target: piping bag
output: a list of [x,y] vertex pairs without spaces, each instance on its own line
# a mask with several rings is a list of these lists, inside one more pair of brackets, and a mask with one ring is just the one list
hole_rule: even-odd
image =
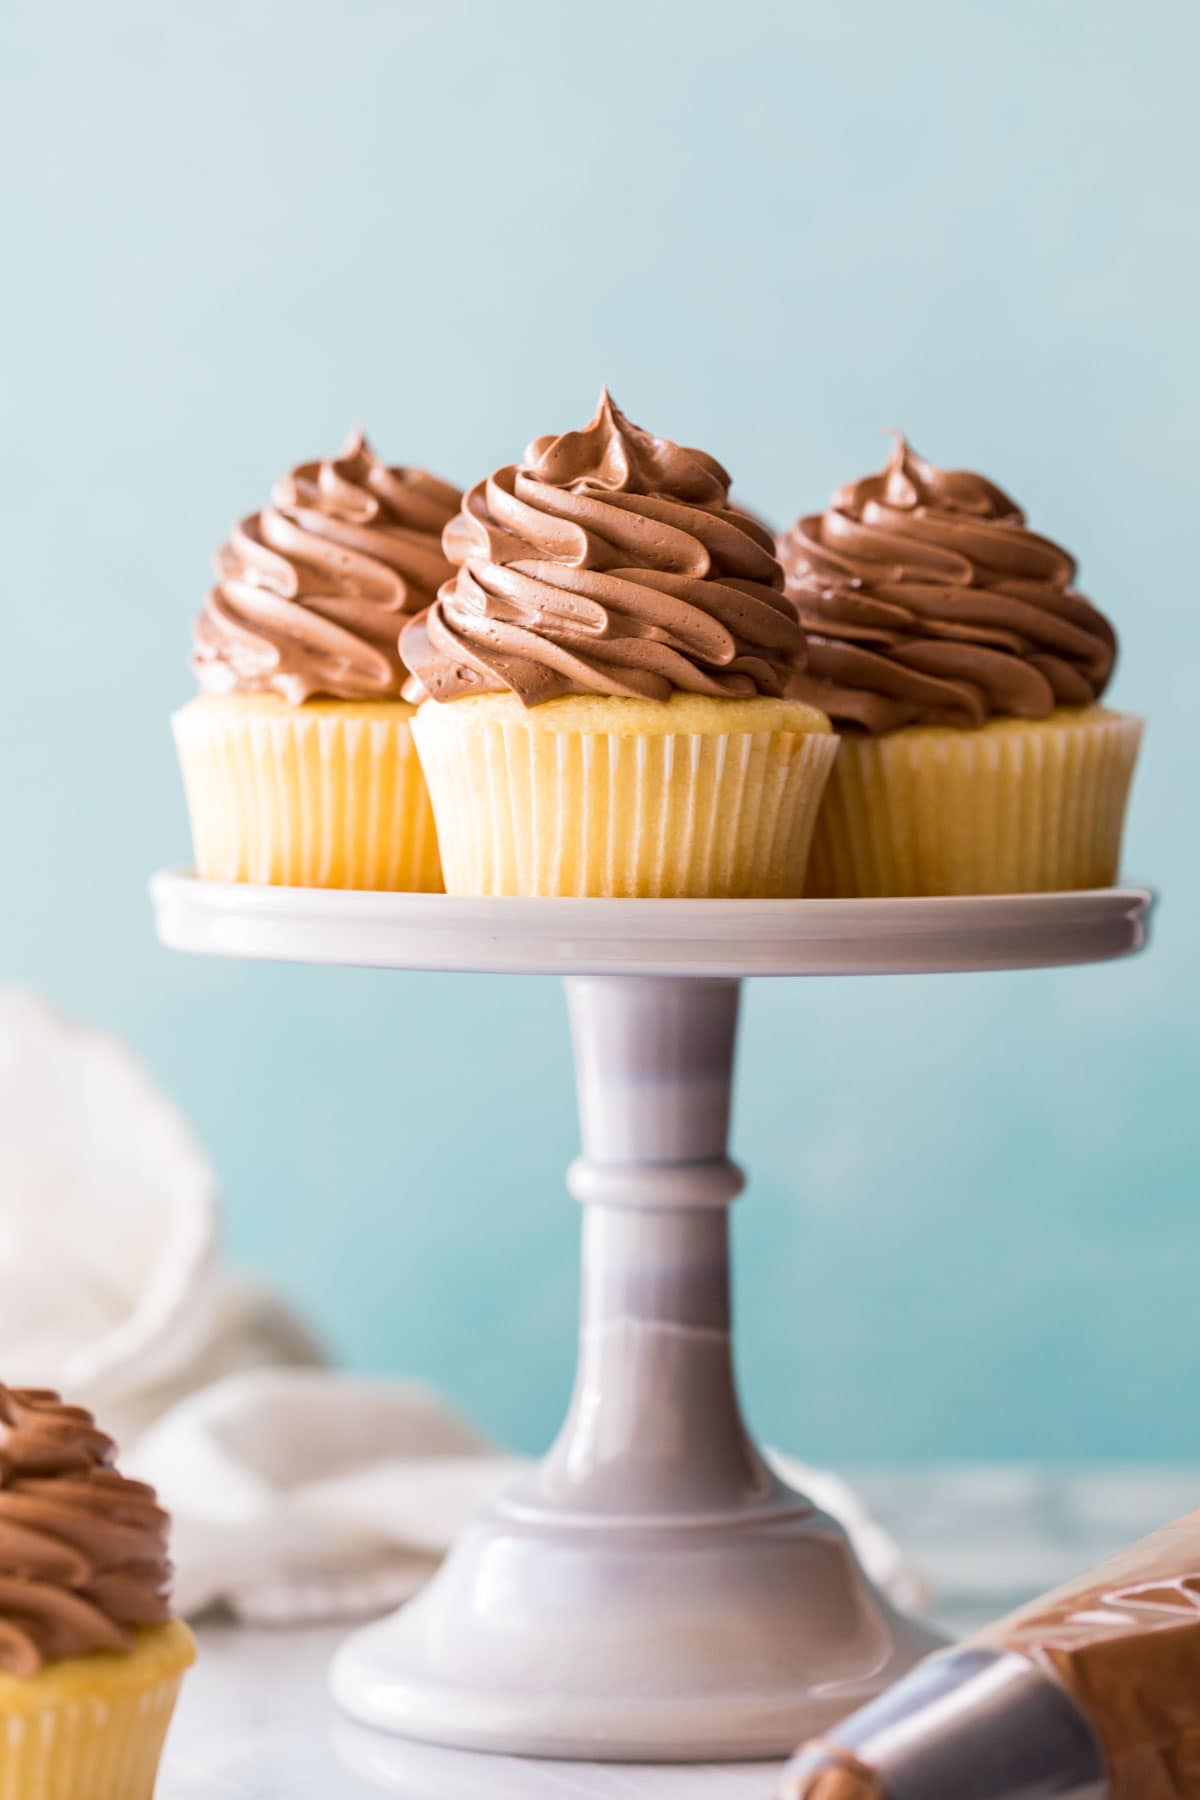
[[1200,1800],[1200,1510],[1161,1530],[960,1644],[927,1659],[886,1693],[798,1752],[785,1772],[777,1800]]

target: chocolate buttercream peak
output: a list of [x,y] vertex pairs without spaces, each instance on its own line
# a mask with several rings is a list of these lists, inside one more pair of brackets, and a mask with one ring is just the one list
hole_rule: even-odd
[[910,724],[982,725],[991,716],[1045,719],[1058,707],[1088,706],[1100,698],[1110,678],[1116,654],[1116,636],[1105,617],[1074,587],[1075,561],[1060,545],[1028,529],[1022,510],[1005,491],[974,471],[940,468],[921,457],[901,432],[882,471],[839,488],[825,512],[804,516],[777,540],[789,592],[810,642],[809,662],[793,683],[794,696],[824,709],[843,727],[881,734]]
[[46,1662],[102,1651],[129,1651],[137,1627],[164,1623],[169,1617],[170,1564],[167,1552],[168,1520],[150,1487],[122,1476],[114,1466],[115,1447],[85,1408],[67,1404],[52,1390],[0,1387],[0,1671],[23,1677],[35,1676]]
[[426,612],[403,631],[402,652],[415,677],[409,696],[451,700],[479,693],[514,691],[527,706],[574,694],[664,700],[676,691],[718,697],[780,697],[803,654],[803,635],[782,590],[783,575],[767,533],[728,501],[729,475],[714,458],[634,426],[605,389],[593,418],[581,429],[534,438],[521,462],[502,467],[470,490],[442,542],[458,571]]
[[713,458],[653,434],[632,423],[617,405],[605,386],[592,419],[581,429],[535,438],[526,451],[523,466],[530,475],[553,486],[647,495],[659,493],[702,505],[725,505],[730,484],[728,474]]
[[351,428],[335,460],[341,461],[353,459],[363,455],[373,455],[366,436],[364,428],[361,423],[356,423]]
[[460,490],[419,469],[387,466],[375,455],[362,428],[356,425],[335,457],[299,464],[274,484],[269,505],[239,522],[216,556],[217,580],[195,625],[193,664],[202,688],[213,693],[274,693],[295,704],[314,697],[354,700],[399,699],[406,674],[397,645],[404,619],[426,608],[452,568],[440,545],[443,530],[458,508]]

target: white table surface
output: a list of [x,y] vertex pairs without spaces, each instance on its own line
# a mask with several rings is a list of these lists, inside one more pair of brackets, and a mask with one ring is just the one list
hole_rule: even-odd
[[[383,1792],[424,1800],[681,1800],[770,1800],[772,1766],[663,1769],[542,1763],[481,1757],[402,1743],[341,1721],[328,1698],[324,1681],[329,1658],[344,1628],[265,1633],[214,1621],[200,1627],[201,1661],[188,1677],[160,1778],[157,1800],[363,1800]],[[857,1483],[879,1516],[899,1538],[934,1589],[933,1615],[948,1631],[964,1632],[1083,1568],[1122,1544],[1200,1504],[1200,1470],[1134,1468],[1055,1473],[1008,1467],[863,1475]]]

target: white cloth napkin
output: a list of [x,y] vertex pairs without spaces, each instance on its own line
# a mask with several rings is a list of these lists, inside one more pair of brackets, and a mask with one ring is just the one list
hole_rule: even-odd
[[219,1195],[213,1171],[187,1123],[129,1052],[111,1036],[65,1018],[35,994],[0,989],[0,1378],[11,1384],[51,1386],[94,1411],[119,1443],[128,1444],[179,1397],[242,1367],[321,1361],[321,1348],[310,1332],[281,1303],[219,1262]]
[[[408,1598],[433,1572],[453,1537],[524,1466],[487,1443],[432,1391],[411,1381],[373,1381],[323,1368],[319,1344],[288,1309],[218,1260],[218,1184],[188,1125],[124,1048],[103,1033],[74,1024],[29,993],[0,991],[0,1381],[53,1387],[90,1408],[123,1446],[122,1467],[153,1482],[173,1514],[178,1605],[188,1614],[222,1603],[247,1621],[283,1623],[381,1611]],[[866,1568],[899,1604],[911,1607],[923,1598],[919,1581],[849,1488],[834,1476],[775,1457],[780,1472],[846,1525]]]

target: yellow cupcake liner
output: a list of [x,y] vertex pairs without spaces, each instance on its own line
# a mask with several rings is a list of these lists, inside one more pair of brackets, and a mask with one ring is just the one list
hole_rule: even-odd
[[415,709],[404,702],[311,702],[294,708],[273,697],[212,696],[195,699],[176,713],[172,721],[189,807],[197,872],[206,879],[290,886],[436,892],[443,888],[434,821],[410,726]]
[[1098,707],[1061,710],[1045,721],[994,720],[977,730],[913,726],[882,737],[845,737],[816,824],[806,891],[814,897],[916,896],[1026,893],[1104,887],[1117,880],[1125,812],[1142,730],[1142,720]]
[[791,702],[717,700],[678,696],[668,702],[567,698],[526,710],[514,695],[476,697],[422,707],[413,726],[434,805],[447,889],[454,894],[631,897],[799,896],[818,805],[838,745],[823,714]]
[[105,1653],[53,1663],[32,1679],[0,1676],[0,1800],[152,1800],[161,1755],[183,1673],[195,1658],[194,1642],[186,1627],[178,1621],[140,1633],[138,1645],[128,1656]]

